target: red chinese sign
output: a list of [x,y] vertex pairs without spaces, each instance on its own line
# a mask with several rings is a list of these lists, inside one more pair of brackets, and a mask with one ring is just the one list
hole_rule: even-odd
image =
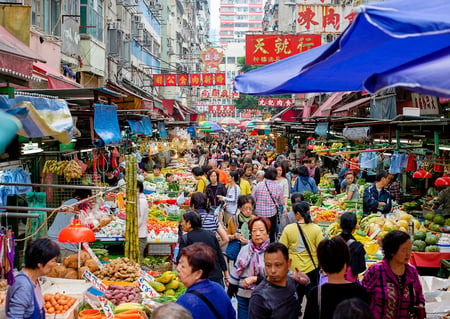
[[263,64],[269,64],[285,58],[308,50],[321,45],[321,35],[310,35],[306,34],[298,35],[288,35],[284,34],[276,35],[272,34],[268,35],[247,34],[246,37],[246,65]]
[[341,33],[353,20],[356,14],[351,10],[354,9],[350,6],[316,5],[298,5],[297,10],[298,14],[297,19],[297,32],[308,33]]
[[203,72],[208,73],[215,73],[220,72],[220,67],[218,66],[222,63],[223,57],[223,52],[219,52],[216,48],[211,47],[210,48],[202,52],[201,53],[201,59],[204,64]]
[[154,86],[203,86],[211,86],[216,85],[221,86],[225,81],[225,73],[218,73],[214,74],[210,73],[205,73],[201,74],[157,74],[153,75],[153,80]]
[[293,106],[293,100],[291,99],[286,99],[266,98],[259,98],[258,102],[258,106],[267,107],[289,107]]
[[218,116],[229,117],[234,116],[234,110],[235,112],[234,105],[209,105],[208,108],[209,113],[213,116]]
[[214,89],[212,90],[208,89],[204,89],[200,91],[200,96],[202,99],[213,98],[231,99],[235,99],[239,98],[239,92],[235,92],[231,90],[227,89]]

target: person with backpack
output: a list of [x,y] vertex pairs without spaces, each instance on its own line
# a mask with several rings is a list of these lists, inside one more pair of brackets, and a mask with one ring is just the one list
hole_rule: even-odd
[[311,177],[309,176],[309,172],[307,167],[303,166],[300,166],[298,170],[299,175],[297,179],[293,188],[293,192],[299,192],[303,194],[306,190],[307,191],[314,193],[318,193],[318,189],[315,180]]
[[351,212],[345,212],[341,217],[340,221],[340,225],[342,229],[340,236],[346,243],[349,248],[350,252],[350,262],[347,268],[345,276],[346,280],[352,282],[358,282],[358,275],[366,270],[365,252],[364,247],[361,243],[357,241],[352,234],[356,227],[357,223],[357,219],[355,214]]

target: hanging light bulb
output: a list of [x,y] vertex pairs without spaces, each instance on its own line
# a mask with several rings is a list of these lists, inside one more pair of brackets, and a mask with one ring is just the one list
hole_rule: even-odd
[[432,176],[429,172],[425,171],[423,167],[420,168],[420,169],[413,174],[413,178],[421,179],[422,178],[431,178]]

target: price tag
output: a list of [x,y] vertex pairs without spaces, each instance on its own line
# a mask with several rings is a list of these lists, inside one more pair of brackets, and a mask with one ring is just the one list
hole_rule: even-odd
[[141,269],[140,272],[141,277],[145,277],[143,278],[148,281],[153,281],[155,280],[153,276],[151,275],[146,271]]
[[99,279],[93,274],[88,270],[85,270],[85,271],[82,276],[85,280],[91,284],[94,288],[96,288],[101,291],[104,292],[107,290],[107,287],[102,283],[100,279]]
[[108,305],[108,300],[102,297],[98,297],[103,309],[107,319],[111,319],[115,317],[113,312],[109,304]]
[[84,249],[92,258],[93,259],[95,260],[101,270],[103,267],[103,265],[95,254],[87,243],[82,243],[82,245]]
[[139,277],[138,281],[137,279],[138,286],[144,293],[146,295],[149,297],[159,297],[159,295],[154,288],[150,286],[147,282],[144,277]]

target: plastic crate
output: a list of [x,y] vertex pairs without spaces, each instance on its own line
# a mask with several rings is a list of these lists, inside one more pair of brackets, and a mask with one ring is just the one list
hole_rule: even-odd
[[167,256],[171,255],[171,244],[165,243],[161,243],[163,244],[148,244],[147,251],[149,256],[150,255]]

